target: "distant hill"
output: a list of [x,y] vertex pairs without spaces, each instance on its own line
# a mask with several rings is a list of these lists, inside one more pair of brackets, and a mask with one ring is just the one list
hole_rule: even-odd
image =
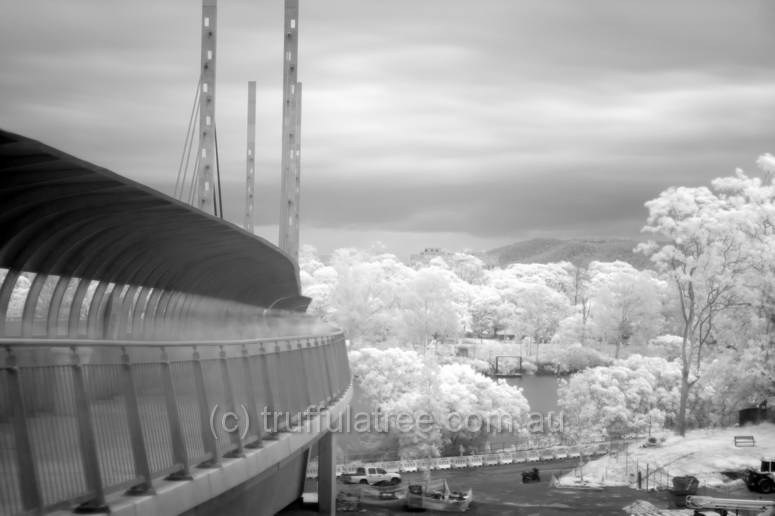
[[640,241],[624,239],[532,239],[491,250],[486,253],[493,263],[496,263],[503,267],[513,263],[548,263],[564,261],[568,261],[577,266],[585,267],[592,261],[599,261],[610,262],[618,260],[627,262],[639,269],[651,268],[651,263],[645,255],[632,252]]

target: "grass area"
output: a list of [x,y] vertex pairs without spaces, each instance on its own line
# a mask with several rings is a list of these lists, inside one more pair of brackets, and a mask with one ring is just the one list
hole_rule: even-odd
[[[763,423],[758,425],[713,429],[704,429],[689,431],[685,437],[671,434],[664,434],[664,440],[657,447],[643,448],[631,444],[625,454],[620,454],[616,458],[608,456],[592,461],[584,467],[583,475],[588,479],[609,484],[632,484],[635,480],[634,474],[639,469],[645,472],[647,464],[651,473],[661,470],[667,474],[656,473],[652,478],[659,484],[663,480],[669,482],[672,477],[689,475],[697,477],[701,485],[727,488],[729,479],[720,472],[740,470],[747,468],[759,469],[761,457],[775,457],[775,424]],[[750,435],[754,437],[757,446],[749,447],[735,447],[734,442],[735,435]]]

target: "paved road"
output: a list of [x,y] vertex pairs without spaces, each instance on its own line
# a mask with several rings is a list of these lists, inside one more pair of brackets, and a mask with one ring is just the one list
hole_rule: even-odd
[[[473,515],[563,516],[574,515],[602,516],[609,515],[623,516],[622,508],[638,499],[646,500],[661,508],[668,508],[671,502],[669,493],[639,491],[627,488],[607,488],[603,491],[570,491],[549,487],[549,480],[552,473],[559,475],[571,470],[577,461],[538,464],[542,479],[541,483],[521,484],[521,472],[533,466],[525,465],[510,465],[444,472],[434,472],[434,478],[446,478],[451,488],[458,490],[473,488],[474,501],[468,514]],[[753,498],[744,488],[739,487],[729,492],[708,491],[700,493],[715,496]],[[404,510],[396,509],[367,508],[359,514],[387,515],[408,514]],[[311,510],[283,511],[284,516],[296,516],[317,514]],[[405,484],[421,480],[421,474],[403,474]],[[426,516],[448,514],[426,510]],[[310,483],[309,490],[314,490],[314,485]]]

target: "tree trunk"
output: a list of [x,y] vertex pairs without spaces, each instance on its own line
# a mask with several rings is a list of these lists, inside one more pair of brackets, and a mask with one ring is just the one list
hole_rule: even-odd
[[689,390],[690,386],[689,381],[689,368],[685,363],[682,368],[681,388],[680,395],[680,400],[678,416],[678,432],[682,437],[685,436],[686,430],[686,414]]
[[693,285],[690,283],[687,289],[688,293],[688,301],[686,304],[682,299],[682,311],[684,315],[684,326],[682,334],[681,360],[682,368],[682,374],[680,398],[678,417],[678,433],[683,437],[686,431],[686,415],[689,387],[690,389],[689,377],[692,361],[692,352],[690,340],[692,333],[692,329],[694,322],[694,304],[695,300],[694,295]]

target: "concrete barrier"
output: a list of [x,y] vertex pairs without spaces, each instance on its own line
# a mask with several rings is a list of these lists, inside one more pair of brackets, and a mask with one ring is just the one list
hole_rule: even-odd
[[400,470],[400,472],[414,472],[418,471],[418,469],[417,462],[413,460],[407,460],[405,461],[401,461]]
[[499,465],[499,455],[497,454],[488,454],[483,457],[484,465],[489,466]]
[[[347,473],[354,473],[357,467],[377,467],[393,472],[409,473],[426,470],[444,470],[501,465],[515,464],[572,458],[577,458],[583,455],[591,456],[608,453],[609,443],[594,443],[585,445],[565,446],[517,451],[503,451],[499,453],[454,457],[447,457],[366,463],[359,462],[337,465],[337,476]],[[313,460],[309,464],[307,470],[307,478],[316,478],[318,469],[317,461]]]
[[431,470],[435,469],[436,463],[436,459],[417,459],[416,462],[418,470],[422,471],[427,470]]
[[468,461],[467,457],[453,457],[455,458],[450,458],[450,462],[451,468],[458,469],[464,469],[468,467]]
[[447,470],[451,469],[451,459],[449,458],[441,458],[437,459],[436,469],[441,470]]

